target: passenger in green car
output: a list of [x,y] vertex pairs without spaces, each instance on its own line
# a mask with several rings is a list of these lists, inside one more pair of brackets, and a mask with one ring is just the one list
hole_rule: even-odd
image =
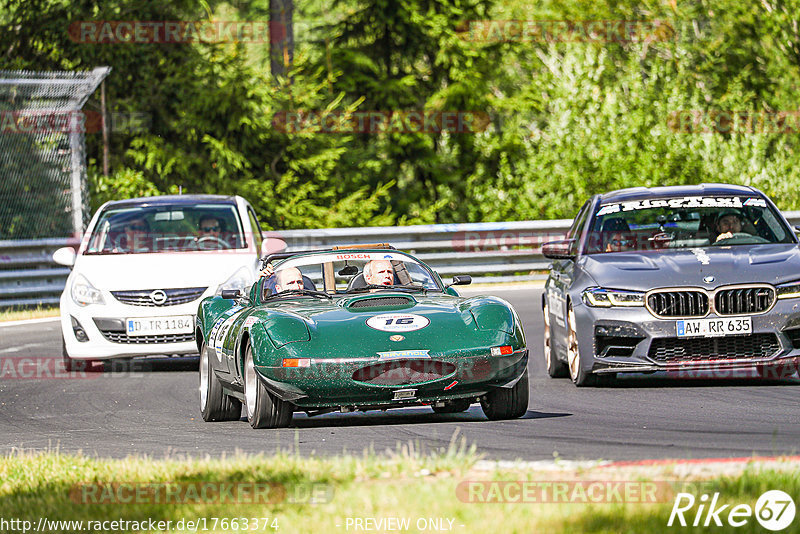
[[394,270],[391,261],[387,260],[371,260],[364,265],[363,273],[365,282],[370,285],[392,285],[394,282]]

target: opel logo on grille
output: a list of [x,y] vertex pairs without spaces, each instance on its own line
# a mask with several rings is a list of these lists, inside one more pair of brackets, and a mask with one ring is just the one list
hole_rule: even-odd
[[715,281],[715,277],[713,276],[707,276],[703,278],[703,280],[704,282],[709,284],[714,282]]
[[153,290],[148,296],[155,305],[161,305],[165,303],[167,299],[166,293],[162,290]]

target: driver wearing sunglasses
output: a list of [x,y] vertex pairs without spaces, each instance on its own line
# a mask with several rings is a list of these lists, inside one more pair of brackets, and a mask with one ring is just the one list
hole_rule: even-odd
[[222,236],[224,230],[221,220],[212,215],[205,215],[199,219],[197,240],[200,248],[205,250],[209,249],[230,248],[229,244]]
[[605,252],[623,252],[632,250],[634,244],[632,239],[627,238],[620,232],[614,232],[606,245]]

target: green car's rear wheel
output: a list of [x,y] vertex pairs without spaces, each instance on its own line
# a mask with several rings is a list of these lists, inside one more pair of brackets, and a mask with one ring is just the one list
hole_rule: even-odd
[[199,381],[200,406],[203,419],[208,422],[215,421],[229,421],[238,420],[241,415],[241,402],[237,399],[224,394],[222,387],[212,370],[205,343],[203,343],[200,352]]
[[516,418],[523,416],[526,413],[529,399],[529,387],[528,372],[526,368],[522,376],[512,388],[497,388],[491,391],[481,398],[481,406],[486,417],[491,420],[498,420]]
[[457,413],[463,412],[469,409],[473,399],[458,399],[451,401],[447,401],[443,407],[432,406],[433,411],[440,414]]
[[276,397],[267,390],[262,381],[258,379],[254,364],[251,346],[247,346],[244,365],[245,391],[245,401],[248,420],[253,428],[275,428],[288,427],[291,421],[293,413],[293,405]]

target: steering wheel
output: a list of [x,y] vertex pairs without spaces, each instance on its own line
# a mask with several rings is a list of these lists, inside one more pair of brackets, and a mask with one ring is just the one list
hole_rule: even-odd
[[[204,250],[212,250],[215,248],[223,248],[227,249],[231,248],[230,244],[226,241],[218,237],[208,235],[210,236],[203,236],[197,239],[197,244],[199,249]],[[200,246],[206,243],[214,243],[220,246],[218,247],[214,247]]]
[[716,240],[712,245],[723,245],[730,242],[740,239],[750,240],[754,240],[756,242],[752,244],[768,243],[769,241],[759,236],[755,236],[747,232],[737,232],[728,237]]

